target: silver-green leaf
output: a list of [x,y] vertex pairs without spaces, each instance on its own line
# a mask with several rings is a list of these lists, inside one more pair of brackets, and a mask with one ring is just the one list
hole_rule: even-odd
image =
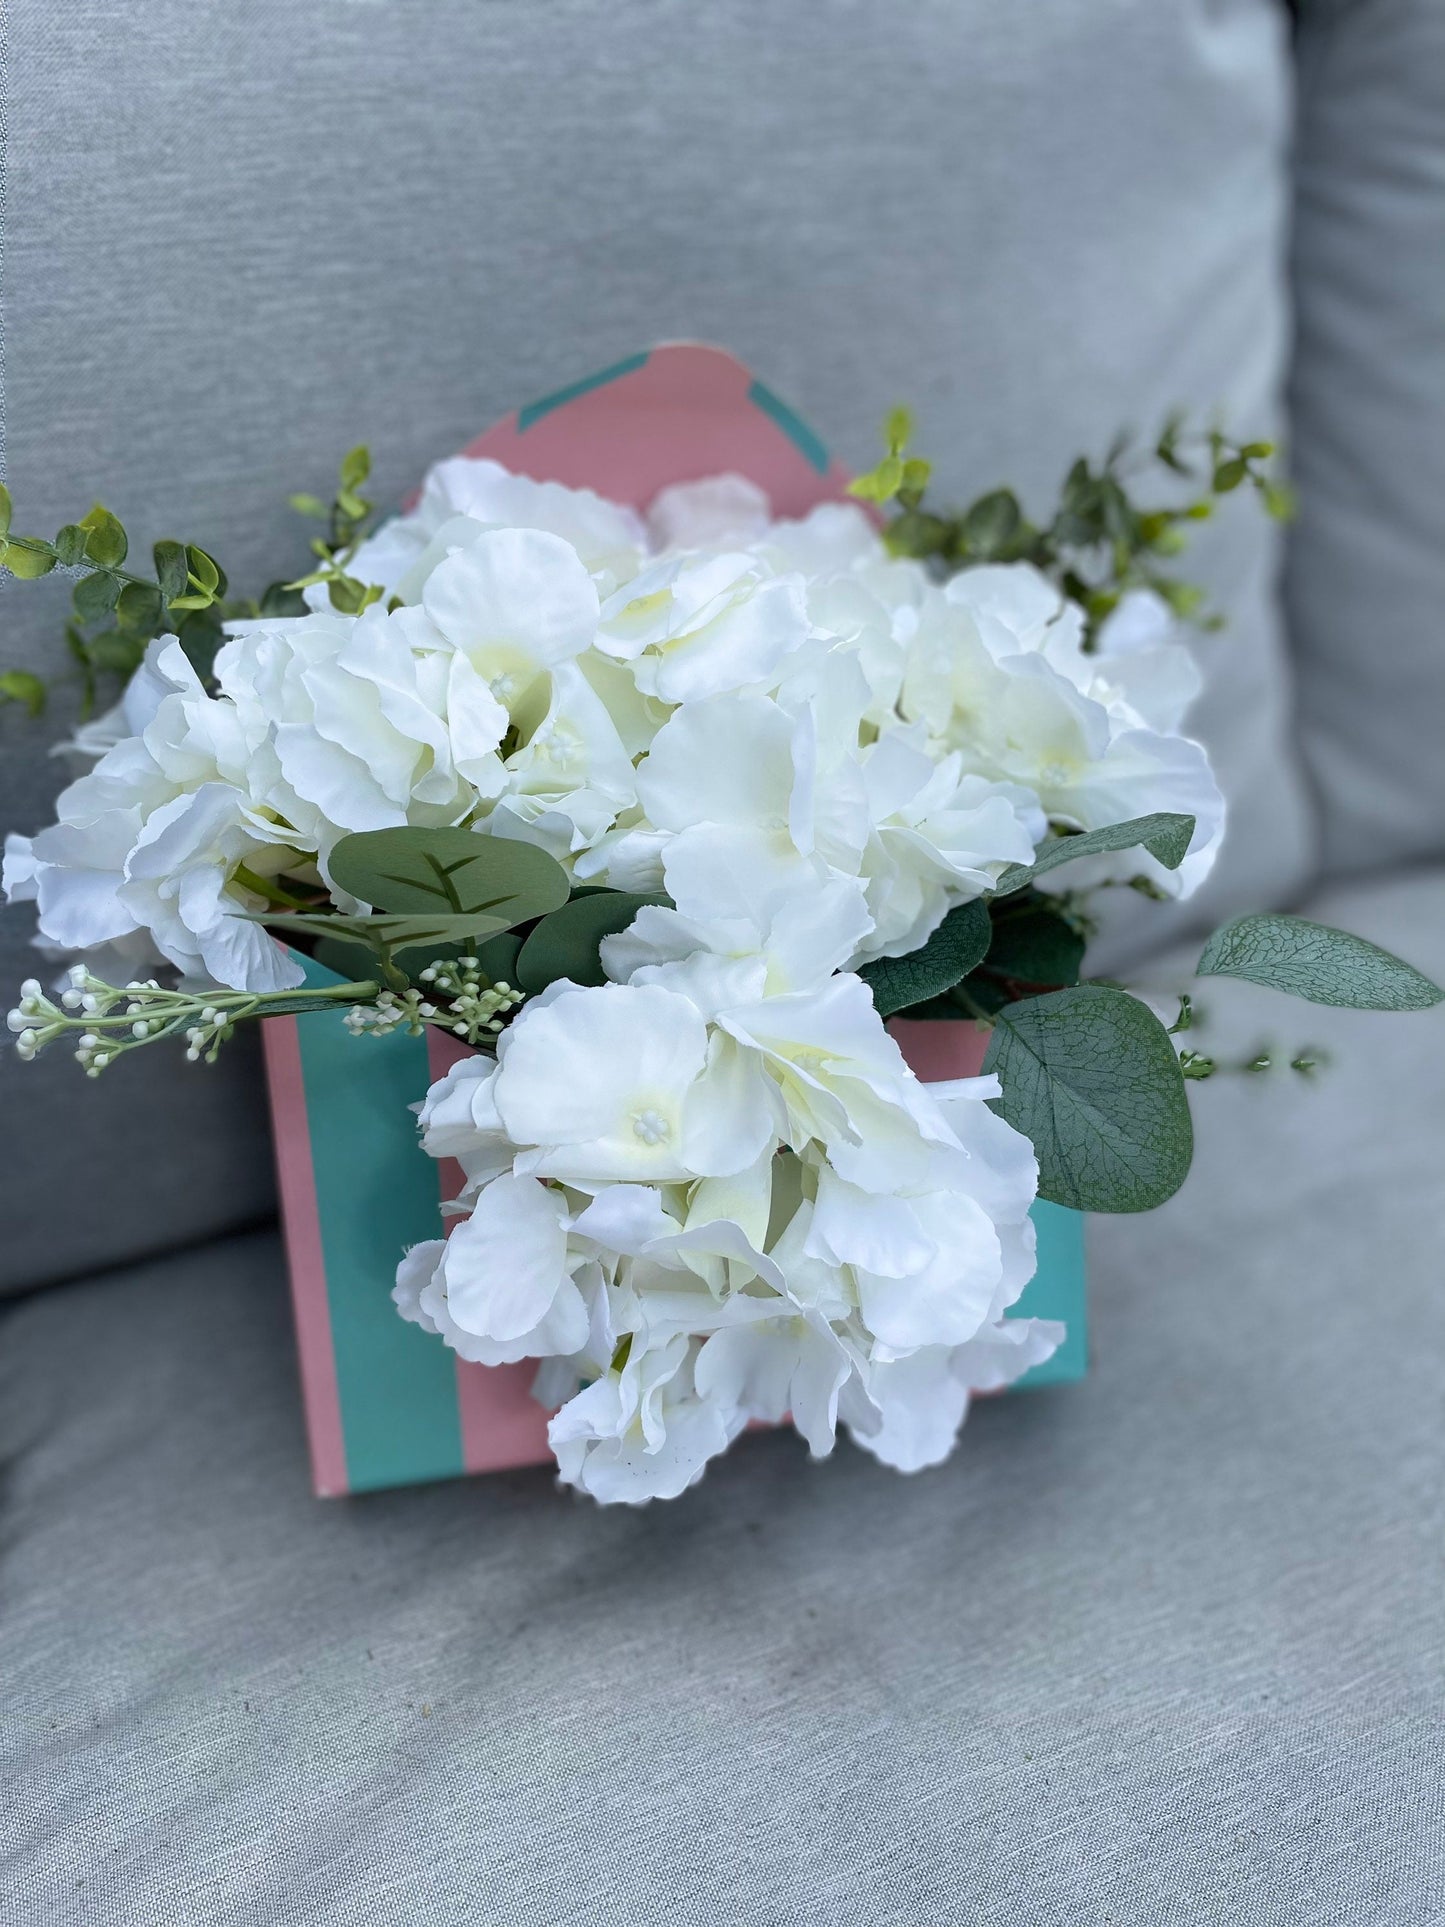
[[1169,870],[1177,869],[1187,852],[1197,824],[1193,815],[1159,812],[1082,833],[1065,836],[1041,848],[1032,865],[1015,865],[1003,872],[994,887],[994,896],[1008,895],[1029,885],[1034,879],[1066,863],[1088,856],[1141,847]]
[[1234,919],[1212,935],[1197,965],[1197,974],[1241,978],[1322,1005],[1384,1011],[1414,1011],[1432,1007],[1445,999],[1445,990],[1400,958],[1358,936],[1296,917],[1279,914],[1253,914]]
[[643,906],[666,901],[658,896],[603,890],[577,896],[538,922],[523,944],[515,963],[516,981],[523,990],[535,994],[563,977],[579,985],[598,986],[607,981],[600,959],[600,944],[605,938],[626,929]]
[[380,954],[414,946],[456,944],[491,935],[499,926],[489,913],[439,914],[434,916],[381,913],[368,916],[350,916],[338,913],[298,913],[269,910],[255,914],[252,920],[264,923],[268,928],[366,946]]
[[1183,1078],[1171,1040],[1157,1017],[1143,1003],[1124,992],[1101,986],[1080,986],[1008,1005],[999,1014],[983,1068],[999,1075],[1003,1094],[991,1106],[1032,1141],[1039,1163],[1041,1197],[1078,1210],[1117,1213],[1148,1211],[1163,1202],[1180,1187],[1192,1163],[1193,1131]]
[[473,926],[478,932],[503,930],[548,913],[567,901],[570,887],[566,873],[553,857],[536,845],[461,829],[398,828],[353,834],[336,843],[328,868],[335,885],[379,910],[399,914],[485,915],[491,921]]
[[977,900],[952,909],[924,945],[902,958],[881,958],[861,966],[857,974],[869,985],[879,1016],[887,1017],[940,995],[952,988],[982,961],[989,947],[991,927],[987,905]]

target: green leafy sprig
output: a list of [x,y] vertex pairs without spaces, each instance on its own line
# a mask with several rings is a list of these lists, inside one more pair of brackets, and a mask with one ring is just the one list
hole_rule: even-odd
[[[1211,516],[1217,499],[1245,485],[1254,488],[1269,515],[1284,520],[1293,512],[1293,494],[1273,470],[1274,445],[1264,441],[1235,442],[1218,428],[1191,433],[1180,415],[1171,416],[1150,447],[1139,449],[1128,436],[1119,438],[1097,466],[1080,457],[1066,475],[1055,512],[1046,523],[1032,523],[1012,489],[994,488],[960,510],[940,508],[929,499],[932,464],[907,452],[913,428],[907,410],[894,410],[885,427],[886,454],[877,466],[850,485],[853,495],[881,506],[896,505],[883,537],[893,554],[935,562],[948,573],[978,563],[1028,561],[1045,572],[1085,611],[1087,648],[1101,623],[1130,590],[1146,588],[1160,595],[1177,615],[1216,628],[1220,619],[1204,611],[1204,591],[1178,576],[1170,565],[1186,545],[1188,527]],[[1146,505],[1135,499],[1136,478],[1150,470],[1165,470],[1197,487],[1187,500]]]
[[[292,496],[291,505],[303,514],[325,520],[327,530],[310,543],[319,567],[295,582],[272,582],[257,599],[230,597],[227,575],[213,556],[199,545],[164,538],[151,548],[152,573],[136,573],[131,567],[131,543],[122,522],[100,502],[51,538],[13,534],[10,493],[0,484],[0,564],[18,579],[38,579],[59,568],[77,571],[65,631],[67,650],[81,687],[81,715],[92,716],[104,689],[123,687],[139,666],[149,642],[160,634],[175,634],[200,677],[208,679],[228,621],[293,617],[306,613],[301,589],[324,580],[333,607],[354,615],[380,597],[383,591],[349,576],[346,566],[364,536],[373,505],[358,493],[371,471],[368,449],[357,446],[343,460],[336,496],[330,506],[309,495]],[[50,685],[34,672],[14,668],[0,672],[0,701],[20,702],[35,717],[45,708]]]
[[343,614],[356,615],[380,599],[384,592],[379,586],[365,583],[349,574],[347,566],[366,533],[375,505],[359,493],[371,474],[371,457],[367,446],[357,445],[342,460],[336,493],[329,504],[310,494],[300,493],[288,497],[290,506],[304,517],[325,523],[325,533],[313,537],[309,546],[319,565],[315,570],[283,586],[296,593],[311,585],[326,583],[331,606]]

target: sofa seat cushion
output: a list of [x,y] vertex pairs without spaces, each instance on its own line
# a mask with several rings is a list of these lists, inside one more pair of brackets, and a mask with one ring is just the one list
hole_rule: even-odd
[[[1439,1759],[1440,1446],[1445,1010],[1399,1019],[1324,1012],[1235,985],[1203,994],[1224,1050],[1321,1042],[1334,1060],[1317,1078],[1224,1076],[1195,1091],[1201,1150],[1191,1186],[1157,1216],[1092,1225],[1095,1369],[1085,1384],[985,1402],[948,1466],[904,1482],[847,1446],[818,1468],[791,1434],[750,1436],[684,1500],[639,1511],[592,1509],[534,1470],[329,1503],[310,1497],[279,1247],[270,1235],[241,1238],[13,1304],[3,1318],[2,1915],[14,1927],[76,1922],[426,1924],[783,1923],[903,1927],[946,1921],[1425,1922],[1443,1853],[1428,1817]],[[1317,908],[1438,972],[1445,967],[1445,871],[1341,895]]]

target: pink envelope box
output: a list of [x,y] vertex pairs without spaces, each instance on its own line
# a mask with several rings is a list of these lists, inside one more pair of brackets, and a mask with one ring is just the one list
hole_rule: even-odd
[[[263,1028],[280,1188],[315,1490],[326,1496],[550,1461],[544,1410],[529,1397],[534,1364],[489,1369],[468,1364],[398,1315],[389,1296],[398,1258],[409,1245],[440,1234],[439,1202],[457,1193],[460,1173],[420,1152],[412,1109],[464,1048],[434,1031],[426,1037],[353,1038],[333,1011],[271,1020]],[[823,501],[844,499],[848,476],[803,421],[733,357],[714,347],[672,343],[638,355],[519,410],[468,446],[466,454],[491,457],[513,470],[645,507],[668,484],[733,471],[761,485],[778,515],[799,516]],[[1082,1220],[1074,1213],[1044,1203],[1035,1207],[1041,1262],[1018,1310],[1065,1320],[1070,1336],[1059,1352],[1021,1383],[1056,1382],[1081,1377],[1086,1365]],[[976,1074],[986,1039],[970,1024],[895,1021],[891,1027],[919,1077],[936,1080]],[[303,959],[309,983],[338,981],[310,959]]]

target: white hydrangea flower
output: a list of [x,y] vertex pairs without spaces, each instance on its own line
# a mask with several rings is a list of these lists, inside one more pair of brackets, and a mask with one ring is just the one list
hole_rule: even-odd
[[[397,1302],[470,1357],[551,1357],[538,1388],[561,1405],[550,1432],[563,1477],[600,1499],[635,1502],[680,1491],[748,1422],[791,1416],[816,1455],[831,1450],[840,1418],[864,1438],[892,1438],[871,1382],[884,1366],[928,1349],[948,1360],[997,1328],[1032,1270],[1031,1206],[1037,1171],[1029,1144],[986,1107],[997,1081],[972,1079],[931,1095],[910,1073],[861,980],[842,969],[871,924],[862,881],[832,875],[819,857],[770,866],[756,829],[701,825],[669,847],[665,876],[675,907],[644,907],[629,930],[603,944],[612,983],[595,990],[559,983],[523,1010],[499,1044],[496,1065],[460,1066],[432,1091],[422,1112],[423,1144],[433,1155],[459,1157],[467,1180],[460,1206],[486,1212],[499,1186],[523,1181],[547,1190],[526,1207],[540,1229],[504,1286],[487,1283],[499,1222],[477,1245],[412,1254],[398,1278]],[[961,1421],[968,1391],[961,1367],[943,1376],[930,1436]],[[566,1306],[578,1339],[570,1360],[543,1339]],[[591,1279],[592,1304],[574,1298],[576,1279]],[[1021,1371],[1038,1353],[1016,1347]]]

